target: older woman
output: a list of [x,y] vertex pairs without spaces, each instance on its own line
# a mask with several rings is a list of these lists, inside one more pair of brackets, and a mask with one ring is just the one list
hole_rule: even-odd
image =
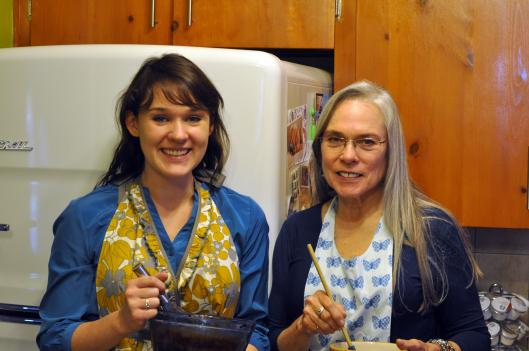
[[[344,324],[353,340],[394,341],[400,349],[418,351],[459,350],[490,350],[489,336],[482,315],[474,282],[480,273],[467,245],[461,228],[447,211],[420,192],[413,184],[408,175],[404,139],[395,103],[386,91],[370,82],[362,80],[338,92],[330,99],[319,120],[313,150],[315,158],[314,176],[317,186],[318,205],[289,217],[283,225],[275,246],[273,262],[273,282],[269,305],[269,323],[272,348],[276,350],[326,350],[329,344],[344,339],[340,329]],[[306,249],[307,243],[311,243],[332,291],[334,301],[324,293],[316,270]]]

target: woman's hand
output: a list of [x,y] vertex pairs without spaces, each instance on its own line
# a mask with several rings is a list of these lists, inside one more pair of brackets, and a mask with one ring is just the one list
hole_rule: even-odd
[[125,292],[125,302],[118,312],[118,319],[122,330],[127,334],[137,331],[143,328],[147,320],[156,316],[158,312],[157,309],[160,305],[159,294],[165,291],[164,281],[168,278],[168,273],[159,273],[155,276],[144,276],[134,279],[128,280]]
[[[416,339],[405,340],[403,339],[397,339],[396,341],[397,347],[402,350],[413,351],[441,351],[441,346],[431,343],[426,343]],[[449,340],[449,344],[453,347],[453,349],[457,351],[461,351],[460,347],[455,343]]]
[[396,342],[397,346],[400,350],[415,351],[440,351],[441,349],[439,345],[432,344],[428,343],[415,339],[406,340],[402,339],[397,339]]
[[277,340],[279,350],[298,351],[304,351],[309,349],[310,341],[313,336],[318,333],[325,334],[332,333],[344,326],[346,315],[345,308],[328,297],[325,292],[320,290],[306,298],[303,314],[299,317],[286,329],[281,332]]
[[72,351],[80,351],[107,350],[111,349],[115,346],[125,337],[131,333],[141,329],[147,320],[156,316],[158,307],[160,303],[158,297],[159,293],[165,290],[164,282],[168,277],[167,273],[160,273],[155,276],[143,277],[130,280],[127,284],[125,294],[125,301],[119,310],[111,313],[97,320],[82,323],[74,330],[71,341]]
[[336,303],[326,295],[324,291],[320,290],[306,298],[303,314],[299,320],[298,329],[306,333],[312,335],[318,333],[325,334],[329,334],[341,329],[344,325],[346,316],[345,308],[341,305]]

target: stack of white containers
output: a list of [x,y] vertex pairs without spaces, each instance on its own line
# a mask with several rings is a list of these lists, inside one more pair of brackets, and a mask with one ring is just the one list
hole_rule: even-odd
[[527,324],[527,313],[529,306],[529,301],[524,297],[518,294],[504,291],[500,284],[494,282],[489,289],[489,292],[480,292],[480,302],[483,313],[491,338],[491,342],[492,350],[498,351],[516,350],[520,350],[521,346],[525,351],[528,345],[529,328]]

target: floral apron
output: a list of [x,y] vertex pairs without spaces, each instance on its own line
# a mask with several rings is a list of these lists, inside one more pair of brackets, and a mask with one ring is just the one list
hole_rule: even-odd
[[[148,208],[141,185],[134,181],[120,186],[119,203],[107,229],[100,254],[96,275],[96,291],[100,317],[118,310],[124,304],[124,293],[127,281],[136,277],[132,269],[135,264],[142,263],[151,276],[161,271],[170,274],[166,282],[166,293],[170,300],[175,300],[175,294],[179,294],[182,308],[190,313],[214,315],[232,318],[238,302],[240,286],[239,260],[231,234],[209,192],[201,183],[195,182],[195,188],[198,194],[199,208],[186,251],[179,268],[178,275],[174,274],[170,265]],[[152,350],[150,342],[133,336],[122,340],[114,350]]]

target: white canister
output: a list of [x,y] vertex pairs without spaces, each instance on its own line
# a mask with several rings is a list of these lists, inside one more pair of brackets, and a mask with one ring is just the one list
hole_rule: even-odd
[[487,323],[487,327],[490,335],[491,345],[492,346],[494,346],[498,345],[499,341],[500,328],[499,324],[493,321],[491,321]]
[[516,320],[517,326],[517,331],[518,337],[517,335],[517,340],[521,340],[523,337],[527,335],[529,331],[529,327],[525,323],[520,320],[518,320],[517,322]]
[[523,301],[519,298],[515,296],[513,296],[510,301],[511,307],[511,308],[507,314],[507,319],[514,320],[515,320],[521,315],[527,312],[528,308],[524,301]]
[[503,323],[501,330],[501,344],[507,346],[508,346],[512,345],[517,338],[518,334],[517,335],[516,327],[511,323],[513,322]]
[[510,306],[510,302],[507,298],[503,297],[496,297],[492,299],[491,304],[491,308],[492,316],[495,320],[500,321],[502,321],[506,319],[507,313]]
[[481,307],[484,317],[485,320],[489,320],[490,319],[492,314],[491,313],[490,307],[491,303],[489,298],[486,296],[480,296],[480,303]]

